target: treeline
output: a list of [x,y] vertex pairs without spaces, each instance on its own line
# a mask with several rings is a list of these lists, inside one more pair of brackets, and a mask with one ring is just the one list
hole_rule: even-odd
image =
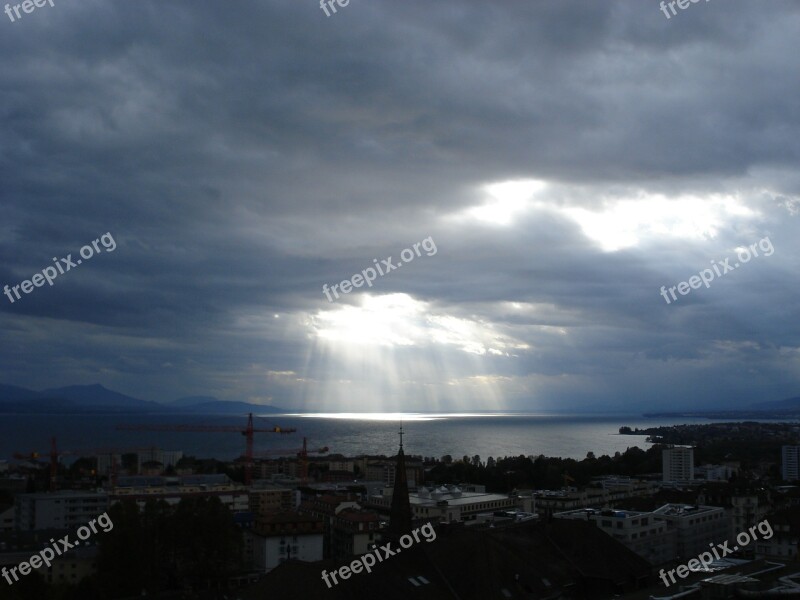
[[660,473],[662,466],[662,447],[656,445],[645,451],[637,447],[628,448],[623,454],[618,452],[613,456],[604,455],[596,457],[590,452],[585,459],[579,460],[564,458],[540,456],[534,459],[524,456],[495,458],[489,457],[485,463],[476,460],[438,463],[428,472],[427,479],[430,483],[451,483],[468,482],[486,485],[488,492],[509,492],[516,488],[556,489],[566,485],[588,485],[594,477],[609,475],[633,476],[648,473]]

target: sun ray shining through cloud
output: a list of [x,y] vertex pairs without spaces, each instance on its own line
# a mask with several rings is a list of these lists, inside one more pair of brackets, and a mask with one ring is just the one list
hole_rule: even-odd
[[453,315],[407,294],[398,293],[382,295],[361,294],[358,304],[343,305],[320,311],[308,318],[307,325],[310,338],[309,383],[304,392],[325,405],[335,402],[336,406],[364,406],[363,400],[368,399],[371,407],[380,406],[393,411],[401,401],[403,407],[430,410],[440,408],[457,409],[460,402],[494,411],[502,407],[502,397],[495,378],[484,375],[487,360],[507,360],[516,351],[527,348],[527,344],[500,332],[493,324]]

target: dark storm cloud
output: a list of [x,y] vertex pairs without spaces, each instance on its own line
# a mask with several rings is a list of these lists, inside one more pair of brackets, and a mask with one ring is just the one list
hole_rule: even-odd
[[[465,357],[456,342],[419,349],[420,354],[451,369],[452,377],[497,376],[506,405],[524,408],[556,406],[624,406],[644,401],[664,404],[752,400],[797,393],[796,228],[798,109],[797,47],[800,13],[795,3],[700,2],[667,21],[655,2],[356,2],[327,18],[314,1],[291,2],[62,2],[0,25],[0,165],[2,206],[0,283],[14,285],[108,231],[119,246],[12,304],[2,297],[2,381],[39,388],[92,381],[158,400],[198,392],[303,405],[296,379],[330,380],[347,365],[310,356],[310,317],[357,302],[352,296],[330,306],[320,291],[430,235],[440,250],[378,280],[372,292],[411,294],[436,315],[448,315],[521,345],[502,356]],[[622,198],[641,198],[727,194],[758,213],[742,220],[721,213],[715,236],[706,240],[643,234],[637,243],[608,253],[587,237],[568,209],[609,207]],[[684,280],[734,248],[770,233],[777,252],[668,306],[657,289]],[[486,201],[485,184],[524,177],[546,181],[550,186],[504,227],[465,218],[462,211]]]

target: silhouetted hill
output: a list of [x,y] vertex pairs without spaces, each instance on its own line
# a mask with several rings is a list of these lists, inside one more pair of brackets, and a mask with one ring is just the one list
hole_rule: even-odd
[[777,401],[772,401],[757,403],[750,406],[751,410],[774,411],[796,411],[800,409],[800,396]]
[[106,388],[100,384],[86,385],[76,385],[37,391],[13,385],[0,384],[0,413],[29,413],[46,412],[51,414],[93,412],[158,412],[173,411],[197,414],[233,414],[254,413],[259,414],[289,412],[281,408],[236,401],[223,401],[211,396],[201,396],[185,397],[167,404],[135,398]]

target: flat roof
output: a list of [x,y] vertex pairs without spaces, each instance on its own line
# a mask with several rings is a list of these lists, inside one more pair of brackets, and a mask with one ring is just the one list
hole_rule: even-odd
[[637,518],[643,516],[649,516],[653,514],[652,512],[640,511],[619,510],[615,509],[603,509],[581,508],[583,509],[578,509],[556,513],[553,516],[557,517],[561,515],[585,515],[601,517],[616,518]]
[[485,502],[504,501],[510,500],[509,496],[501,494],[473,492],[462,492],[457,498],[450,494],[441,494],[438,498],[428,497],[422,497],[417,493],[409,493],[409,502],[414,505],[427,505],[436,506],[437,502],[446,501],[451,506],[461,506],[465,505]]
[[654,514],[665,516],[690,516],[714,511],[725,510],[721,507],[710,506],[702,505],[676,504],[666,504],[653,511]]

